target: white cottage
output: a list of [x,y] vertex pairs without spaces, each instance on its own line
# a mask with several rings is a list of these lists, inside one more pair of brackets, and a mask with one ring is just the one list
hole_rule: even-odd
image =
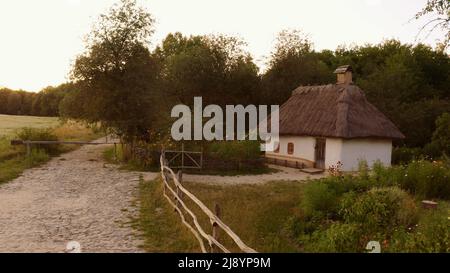
[[301,86],[294,90],[291,97],[280,108],[280,139],[278,147],[274,152],[265,152],[269,161],[295,167],[312,167],[326,169],[340,162],[344,171],[353,171],[358,169],[359,160],[365,160],[371,167],[376,160],[381,161],[384,165],[389,166],[391,162],[392,140],[405,138],[404,136],[394,124],[374,106],[367,101],[362,90],[352,82],[352,69],[349,65],[339,67],[335,72],[337,76],[337,84],[314,86]]

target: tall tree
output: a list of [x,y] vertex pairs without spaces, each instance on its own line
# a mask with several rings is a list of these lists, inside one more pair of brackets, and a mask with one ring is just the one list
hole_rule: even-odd
[[415,16],[416,20],[417,19],[430,15],[433,17],[427,21],[420,30],[417,36],[418,37],[425,31],[428,33],[424,35],[427,37],[433,32],[437,29],[444,30],[445,36],[441,44],[441,49],[444,50],[449,47],[450,39],[450,0],[427,0],[425,7],[419,12]]
[[333,81],[332,74],[329,67],[323,62],[323,58],[313,50],[313,45],[307,35],[300,31],[296,30],[284,30],[279,33],[277,39],[274,50],[271,54],[268,68],[262,79],[263,89],[263,95],[265,103],[282,104],[290,97],[292,91],[300,85],[317,84],[329,83]]
[[221,35],[196,36],[186,37],[179,33],[169,34],[155,51],[155,55],[160,59],[163,67],[162,79],[164,92],[170,95],[172,104],[181,103],[189,105],[193,103],[194,96],[201,96],[205,104],[213,103],[218,105],[233,104],[243,104],[256,103],[259,84],[258,68],[254,63],[249,53],[244,50],[244,43],[238,38]]
[[[152,114],[152,92],[157,72],[156,64],[152,59],[147,45],[153,32],[153,18],[147,11],[137,5],[136,0],[123,0],[118,4],[114,5],[107,14],[103,14],[88,37],[86,52],[77,58],[72,73],[72,79],[77,85],[79,94],[71,95],[68,99],[76,97],[82,98],[83,104],[80,110],[84,113],[73,117],[81,118],[89,122],[101,122],[103,126],[111,129],[130,140],[145,137],[148,130],[151,126]],[[63,102],[61,112],[69,114],[74,111],[65,111],[63,106],[68,104]]]

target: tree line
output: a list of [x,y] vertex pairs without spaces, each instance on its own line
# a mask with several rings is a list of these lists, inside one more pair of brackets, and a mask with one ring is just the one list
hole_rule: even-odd
[[435,49],[422,44],[412,45],[393,40],[359,46],[340,47],[335,50],[316,50],[308,36],[299,31],[283,31],[279,33],[273,50],[268,58],[266,70],[261,72],[240,38],[223,35],[199,35],[187,36],[180,33],[171,33],[152,51],[148,46],[154,31],[154,20],[150,13],[140,7],[132,0],[123,0],[101,17],[89,36],[84,53],[77,57],[71,73],[71,82],[58,87],[50,87],[35,95],[22,92],[0,91],[0,113],[13,114],[54,115],[102,124],[130,141],[152,141],[156,135],[167,135],[171,124],[170,111],[173,106],[180,103],[192,105],[194,96],[202,96],[204,104],[217,104],[223,106],[227,104],[281,104],[287,100],[294,89],[300,85],[311,85],[335,83],[334,68],[344,64],[352,65],[354,73],[354,82],[364,90],[368,99],[399,127],[407,138],[396,144],[412,147],[425,146],[432,138],[438,118],[450,110],[450,58],[444,49]]
[[66,94],[73,90],[74,85],[70,83],[66,83],[55,87],[49,86],[37,93],[20,90],[13,90],[6,88],[0,88],[0,114],[15,115],[46,116],[51,117],[59,116],[59,107],[62,100]]

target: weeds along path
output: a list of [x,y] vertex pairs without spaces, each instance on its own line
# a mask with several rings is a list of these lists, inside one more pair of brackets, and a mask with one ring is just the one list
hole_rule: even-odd
[[106,146],[84,146],[74,151],[53,159],[42,167],[26,170],[21,177],[0,186],[0,252],[63,252],[68,241],[75,240],[81,244],[83,252],[139,252],[140,241],[130,223],[130,218],[138,213],[138,209],[133,203],[139,181],[139,173],[120,171],[113,165],[105,164],[102,158],[102,152]]

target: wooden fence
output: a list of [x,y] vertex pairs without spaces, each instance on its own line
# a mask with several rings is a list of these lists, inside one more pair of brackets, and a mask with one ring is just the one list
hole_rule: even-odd
[[[230,253],[230,251],[222,244],[218,241],[219,235],[219,228],[223,230],[236,244],[240,250],[246,253],[257,253],[255,250],[249,247],[225,224],[220,220],[220,207],[216,204],[214,213],[195,196],[185,188],[182,186],[182,173],[181,169],[176,175],[172,169],[168,167],[168,161],[165,156],[165,152],[163,151],[160,158],[161,170],[161,174],[164,185],[164,196],[179,214],[183,223],[195,236],[199,243],[203,253],[213,253],[221,251],[225,253]],[[212,235],[206,233],[199,223],[197,216],[187,206],[183,200],[184,198],[188,198],[196,204],[208,217],[212,226]],[[183,211],[183,210],[192,218],[193,226],[188,222]],[[169,181],[174,181],[175,189],[170,186]],[[209,249],[206,248],[204,239],[208,242]]]
[[[171,167],[174,169],[202,169],[203,163],[203,151],[194,152],[196,151],[186,151],[184,148],[184,144],[182,144],[181,150],[164,150],[165,157],[167,160],[167,167]],[[199,158],[195,158],[196,155]],[[171,157],[168,156],[170,153]]]
[[108,145],[113,144],[114,146],[114,154],[116,158],[117,156],[117,144],[121,144],[122,143],[112,142],[107,142],[107,138],[105,142],[81,141],[41,141],[19,140],[11,140],[10,144],[13,146],[24,145],[26,146],[27,155],[28,157],[31,153],[31,149],[32,145],[56,145],[60,144],[71,145]]

